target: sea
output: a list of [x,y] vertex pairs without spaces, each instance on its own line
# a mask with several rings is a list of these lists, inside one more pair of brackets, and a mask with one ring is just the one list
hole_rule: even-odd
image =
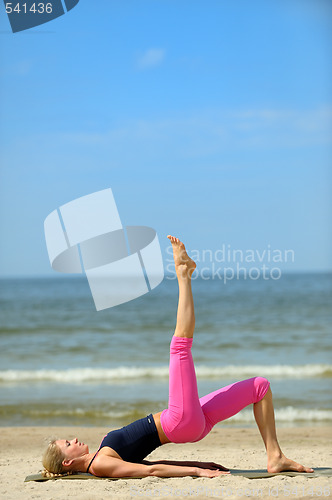
[[[56,275],[54,277],[1,279],[0,285],[0,426],[104,426],[116,428],[149,414],[163,410],[167,406],[169,345],[175,327],[178,289],[174,276],[167,275],[158,287],[138,299],[101,311],[96,311],[86,278]],[[323,273],[300,274],[284,274],[278,279],[248,279],[244,277],[228,281],[198,276],[193,281],[196,323],[193,353],[200,396],[236,381],[260,375],[269,379],[273,393],[277,425],[289,427],[332,425],[332,275]],[[230,419],[217,425],[227,427],[253,427],[255,423],[251,405]]]

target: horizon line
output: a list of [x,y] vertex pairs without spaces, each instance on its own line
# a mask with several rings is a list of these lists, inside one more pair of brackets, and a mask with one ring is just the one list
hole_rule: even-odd
[[[52,278],[57,279],[87,279],[84,273],[79,274],[69,273],[55,273],[53,274],[30,274],[4,275],[0,275],[0,280],[23,279],[48,279]],[[319,274],[332,274],[332,267],[331,269],[309,270],[282,270],[281,268],[282,275],[292,275]],[[174,276],[174,273],[165,272],[164,277]],[[211,272],[207,275],[212,276],[214,272]],[[202,278],[199,275],[196,279],[195,277],[194,280],[200,278]],[[243,273],[243,270],[240,275],[240,277]],[[123,276],[127,278],[129,276]],[[245,270],[249,270],[249,268]]]

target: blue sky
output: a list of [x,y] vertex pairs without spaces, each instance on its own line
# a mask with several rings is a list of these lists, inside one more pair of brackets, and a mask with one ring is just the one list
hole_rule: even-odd
[[52,275],[44,240],[43,223],[46,216],[57,207],[80,196],[111,187],[124,225],[149,225],[157,230],[164,256],[168,242],[163,236],[170,233],[181,236],[190,249],[220,249],[223,244],[238,249],[294,249],[295,261],[284,266],[289,271],[332,271],[331,219],[332,101],[331,61],[332,57],[332,4],[329,0],[258,1],[144,0],[92,2],[81,0],[76,8],[58,19],[33,29],[12,34],[3,4],[0,8],[1,64],[0,170],[0,275]]

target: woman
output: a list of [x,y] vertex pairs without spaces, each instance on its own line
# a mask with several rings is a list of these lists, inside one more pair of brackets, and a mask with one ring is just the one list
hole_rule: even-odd
[[208,434],[215,424],[232,416],[248,405],[253,404],[255,419],[267,450],[267,471],[272,472],[291,470],[301,472],[313,472],[313,470],[286,458],[283,454],[277,441],[271,390],[268,381],[261,377],[256,377],[236,383],[218,390],[199,399],[195,373],[191,352],[195,322],[193,297],[191,287],[191,277],[196,265],[187,254],[183,243],[174,237],[168,236],[172,244],[175,267],[179,288],[179,297],[176,328],[170,348],[169,385],[169,403],[167,409],[139,420],[119,430],[113,431],[106,435],[96,453],[90,453],[87,445],[75,439],[70,441],[62,439],[54,441],[50,444],[43,457],[44,473],[48,476],[78,471],[91,473],[100,477],[142,477],[151,476],[166,477],[189,476],[214,477],[229,473],[228,469],[216,463],[158,461],[154,462],[143,461],[145,457],[157,447],[170,442],[174,443],[195,442],[201,440]]

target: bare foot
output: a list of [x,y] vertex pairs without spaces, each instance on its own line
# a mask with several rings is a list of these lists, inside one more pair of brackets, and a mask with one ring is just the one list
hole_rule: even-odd
[[268,472],[273,473],[284,471],[295,471],[297,472],[310,473],[315,471],[311,468],[306,467],[294,461],[287,458],[282,454],[282,456],[277,457],[273,459],[268,460],[268,464],[267,468]]
[[182,276],[186,273],[188,273],[190,277],[194,271],[196,267],[196,263],[189,257],[187,253],[184,245],[179,239],[169,235],[166,237],[168,237],[172,244],[175,267],[176,272]]

